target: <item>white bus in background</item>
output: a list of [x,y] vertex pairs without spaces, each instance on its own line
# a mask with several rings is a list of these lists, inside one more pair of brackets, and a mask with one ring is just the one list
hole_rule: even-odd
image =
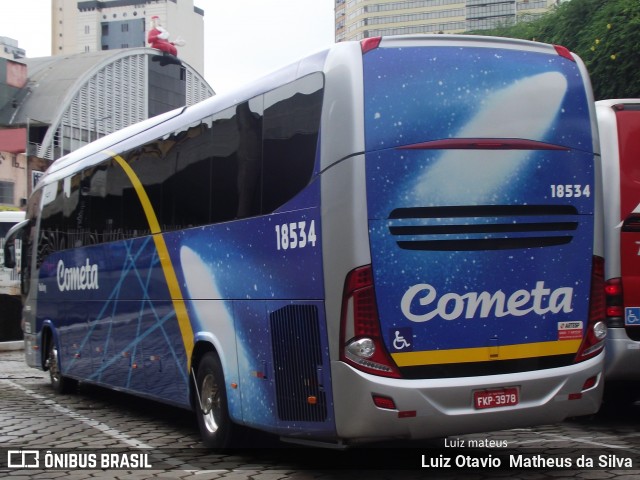
[[606,349],[605,377],[607,384],[607,398],[622,400],[631,399],[640,391],[640,99],[609,99],[596,102],[596,106],[602,155],[605,226],[605,274],[607,298],[607,315],[608,333]]
[[25,340],[28,365],[50,370],[53,386],[61,392],[81,380],[195,410],[205,445],[228,446],[238,425],[266,430],[291,441],[321,442],[335,446],[392,438],[416,439],[541,424],[596,412],[600,406],[605,337],[599,153],[593,97],[583,62],[565,48],[532,42],[474,36],[433,35],[377,38],[339,44],[235,91],[146,121],[103,138],[53,163],[29,199],[26,226],[11,233],[24,237],[23,274]]
[[[0,295],[10,295],[15,296],[20,295],[20,280],[18,267],[8,268],[4,267],[4,240],[5,236],[12,227],[25,219],[25,211],[16,211],[6,210],[0,212],[0,246],[2,246],[2,252],[0,252]],[[19,260],[21,251],[20,242],[17,242],[15,246],[15,253]]]

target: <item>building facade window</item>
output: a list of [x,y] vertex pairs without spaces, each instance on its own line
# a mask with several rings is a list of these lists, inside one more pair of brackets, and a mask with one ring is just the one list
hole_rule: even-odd
[[0,204],[14,204],[14,182],[0,181]]
[[358,40],[378,34],[393,35],[412,33],[458,33],[470,30],[483,29],[514,24],[518,21],[529,21],[543,14],[551,8],[556,2],[548,0],[368,0],[335,0],[336,15],[335,20],[335,41]]

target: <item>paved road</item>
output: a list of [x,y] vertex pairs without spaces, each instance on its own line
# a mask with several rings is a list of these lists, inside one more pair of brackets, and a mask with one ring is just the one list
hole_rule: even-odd
[[[189,412],[95,387],[81,385],[79,391],[71,395],[55,395],[49,385],[47,373],[25,367],[22,351],[0,352],[0,476],[14,479],[156,478],[277,480],[282,479],[378,479],[463,478],[467,480],[491,478],[513,478],[640,479],[640,403],[605,408],[598,415],[553,425],[447,438],[417,443],[391,442],[345,452],[302,448],[281,443],[271,436],[254,433],[247,438],[247,449],[222,453],[211,452],[201,448],[194,418]],[[36,454],[41,468],[19,468],[23,461],[25,466],[35,465]],[[104,454],[105,465],[122,467],[101,469]],[[89,467],[85,469],[73,468],[78,465]]]

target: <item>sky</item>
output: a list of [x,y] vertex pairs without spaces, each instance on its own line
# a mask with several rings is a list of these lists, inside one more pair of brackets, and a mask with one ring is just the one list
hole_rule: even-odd
[[[194,0],[194,4],[205,11],[205,71],[201,73],[216,92],[221,93],[270,72],[329,46],[334,42],[334,0]],[[49,56],[51,51],[50,1],[46,0],[0,0],[0,35],[17,40],[19,47],[26,50],[27,58]],[[170,32],[172,37],[180,35],[188,42],[188,32]]]

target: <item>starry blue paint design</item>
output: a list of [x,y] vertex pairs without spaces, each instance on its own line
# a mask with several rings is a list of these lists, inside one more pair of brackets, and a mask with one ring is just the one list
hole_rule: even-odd
[[[297,430],[308,432],[333,432],[335,428],[332,408],[324,422],[283,421],[278,418],[269,313],[294,303],[318,306],[320,319],[324,319],[324,279],[322,275],[322,263],[319,209],[309,207],[247,220],[192,229],[166,237],[173,263],[182,267],[175,271],[189,302],[190,317],[195,332],[211,331],[225,339],[225,330],[235,342],[240,395],[229,395],[229,408],[234,418],[242,418],[246,424],[285,433]],[[303,223],[308,234],[313,223],[317,237],[313,243],[307,242],[304,247],[278,249],[276,227],[295,224],[298,228]],[[328,398],[332,398],[330,376],[328,340],[325,321],[320,320],[322,342],[324,387]],[[318,184],[310,187],[317,192]]]
[[[61,350],[61,364],[64,373],[82,377],[90,381],[153,395],[173,403],[188,405],[188,383],[185,352],[175,314],[152,238],[145,237],[121,242],[60,252],[49,257],[42,265],[39,283],[45,291],[40,291],[39,320],[53,319]],[[99,273],[99,288],[60,292],[56,275],[59,261],[67,268],[88,263],[97,266]],[[84,302],[69,301],[81,292]]]
[[[588,103],[577,64],[557,55],[489,48],[418,47],[414,48],[386,48],[373,50],[364,56],[365,91],[366,150],[370,151],[438,139],[453,138],[483,108],[490,107],[496,92],[528,79],[544,74],[559,73],[566,81],[566,94],[554,118],[540,118],[549,125],[541,137],[532,139],[563,145],[580,150],[592,151],[592,143]],[[519,108],[545,102],[545,97],[553,95],[554,86],[545,81],[545,85],[535,85],[535,99],[520,98],[520,104],[514,105],[514,118],[496,118],[497,132],[508,131],[508,122],[532,122],[532,112]]]
[[[431,48],[381,48],[365,54],[365,129],[369,228],[378,308],[390,353],[403,352],[393,343],[395,333],[410,329],[413,352],[557,341],[559,321],[587,319],[593,242],[594,181],[592,136],[587,97],[576,64],[556,55],[500,49],[435,47]],[[451,138],[519,138],[560,145],[566,150],[407,150],[403,146]],[[548,211],[533,215],[453,216],[443,207],[496,206],[548,205]],[[487,233],[488,226],[499,224],[520,224],[528,222],[546,223],[567,222],[575,226],[566,231]],[[568,243],[543,247],[491,248],[491,241],[570,235]],[[551,185],[580,185],[580,197],[553,198]],[[429,239],[456,246],[449,249],[406,247]],[[464,249],[464,240],[488,240],[487,248]],[[550,299],[565,299],[565,308],[549,311]],[[574,206],[574,213],[552,214],[555,207]],[[429,227],[426,235],[414,227]],[[503,297],[505,307],[494,306]],[[458,233],[451,225],[462,225]],[[482,302],[482,295],[494,300]]]
[[[244,423],[282,433],[300,431],[331,435],[336,430],[333,414],[328,340],[324,315],[324,279],[322,275],[321,224],[318,207],[319,185],[316,181],[293,203],[296,208],[282,213],[163,234],[187,308],[192,328],[197,338],[205,338],[212,333],[222,342],[217,347],[223,361],[227,383],[239,383],[239,390],[230,390],[228,397],[231,418]],[[98,383],[151,396],[189,408],[187,359],[175,312],[152,237],[142,238],[58,252],[48,257],[41,266],[38,314],[39,330],[44,322],[52,324],[59,341],[63,373]],[[284,421],[278,419],[269,313],[293,304],[314,305],[318,308],[323,370],[321,381],[328,400],[328,414],[324,422]],[[67,268],[97,265],[99,288],[76,291],[60,291],[57,278],[59,261]],[[286,249],[277,243],[276,226],[295,225],[298,245],[294,248],[291,233]]]

